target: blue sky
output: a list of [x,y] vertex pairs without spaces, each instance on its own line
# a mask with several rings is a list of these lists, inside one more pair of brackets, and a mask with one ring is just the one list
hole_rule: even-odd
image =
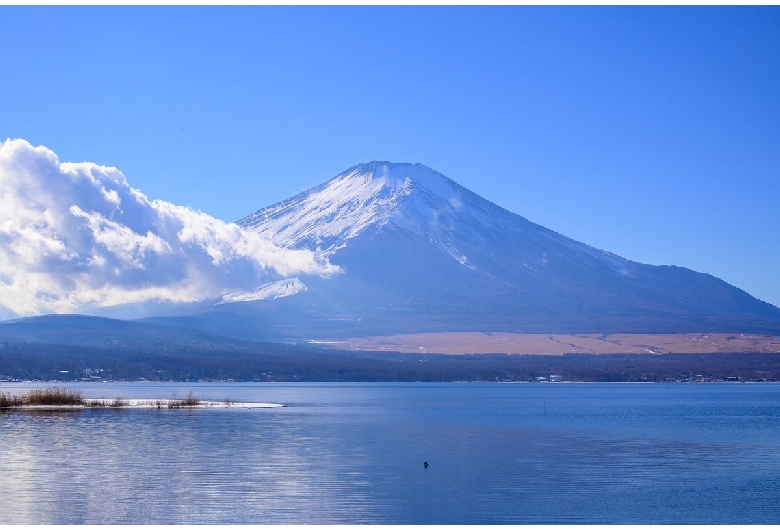
[[373,160],[424,163],[511,211],[578,240],[640,262],[679,265],[715,275],[766,301],[780,303],[780,7],[235,7],[0,7],[0,35],[3,47],[0,88],[0,139],[21,138],[54,151],[62,161],[89,161],[120,168],[132,186],[149,196],[198,209],[229,222],[322,182],[357,163]]

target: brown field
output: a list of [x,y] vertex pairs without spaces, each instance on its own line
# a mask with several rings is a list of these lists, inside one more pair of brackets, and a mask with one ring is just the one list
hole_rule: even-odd
[[408,353],[469,354],[483,354],[556,355],[577,353],[584,354],[602,354],[729,353],[780,353],[780,336],[731,333],[632,334],[536,334],[469,332],[447,332],[443,333],[426,333],[319,341],[310,341],[311,344],[345,350],[362,351],[382,351]]

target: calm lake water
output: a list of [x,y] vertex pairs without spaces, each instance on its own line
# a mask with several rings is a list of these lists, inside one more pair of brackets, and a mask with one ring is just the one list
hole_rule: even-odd
[[[780,523],[780,384],[265,384],[102,384],[74,385],[88,397],[163,398],[186,395],[191,388],[200,398],[285,403],[286,408],[241,410],[88,410],[73,412],[0,412],[0,523],[92,524],[109,523],[305,523],[390,524],[545,523],[708,523],[713,524]],[[34,386],[2,383],[2,391]]]

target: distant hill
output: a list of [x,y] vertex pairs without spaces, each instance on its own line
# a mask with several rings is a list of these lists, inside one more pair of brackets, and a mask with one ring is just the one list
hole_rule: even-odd
[[[546,380],[589,381],[775,381],[780,380],[780,356],[756,351],[739,353],[627,354],[504,355],[500,354],[464,355],[434,355],[413,349],[404,354],[387,351],[347,351],[325,350],[308,346],[240,341],[195,331],[78,315],[50,315],[0,323],[0,380],[79,381],[133,380],[186,381],[221,380],[252,381],[533,381]],[[530,350],[543,353],[543,348]]]
[[11,343],[43,343],[103,348],[108,347],[158,347],[162,346],[199,347],[223,347],[235,344],[237,340],[190,329],[178,329],[165,326],[92,316],[63,314],[61,315],[47,315],[0,322],[0,342]]

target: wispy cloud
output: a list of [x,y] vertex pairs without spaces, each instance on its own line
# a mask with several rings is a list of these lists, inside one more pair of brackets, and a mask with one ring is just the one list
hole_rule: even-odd
[[251,291],[272,279],[299,274],[334,274],[339,269],[311,252],[282,249],[261,236],[197,211],[160,200],[151,201],[140,191],[131,187],[119,169],[88,163],[61,163],[53,151],[16,139],[0,143],[0,315],[27,315],[51,312],[74,312],[118,305],[152,301],[194,302],[218,297],[227,292]]

